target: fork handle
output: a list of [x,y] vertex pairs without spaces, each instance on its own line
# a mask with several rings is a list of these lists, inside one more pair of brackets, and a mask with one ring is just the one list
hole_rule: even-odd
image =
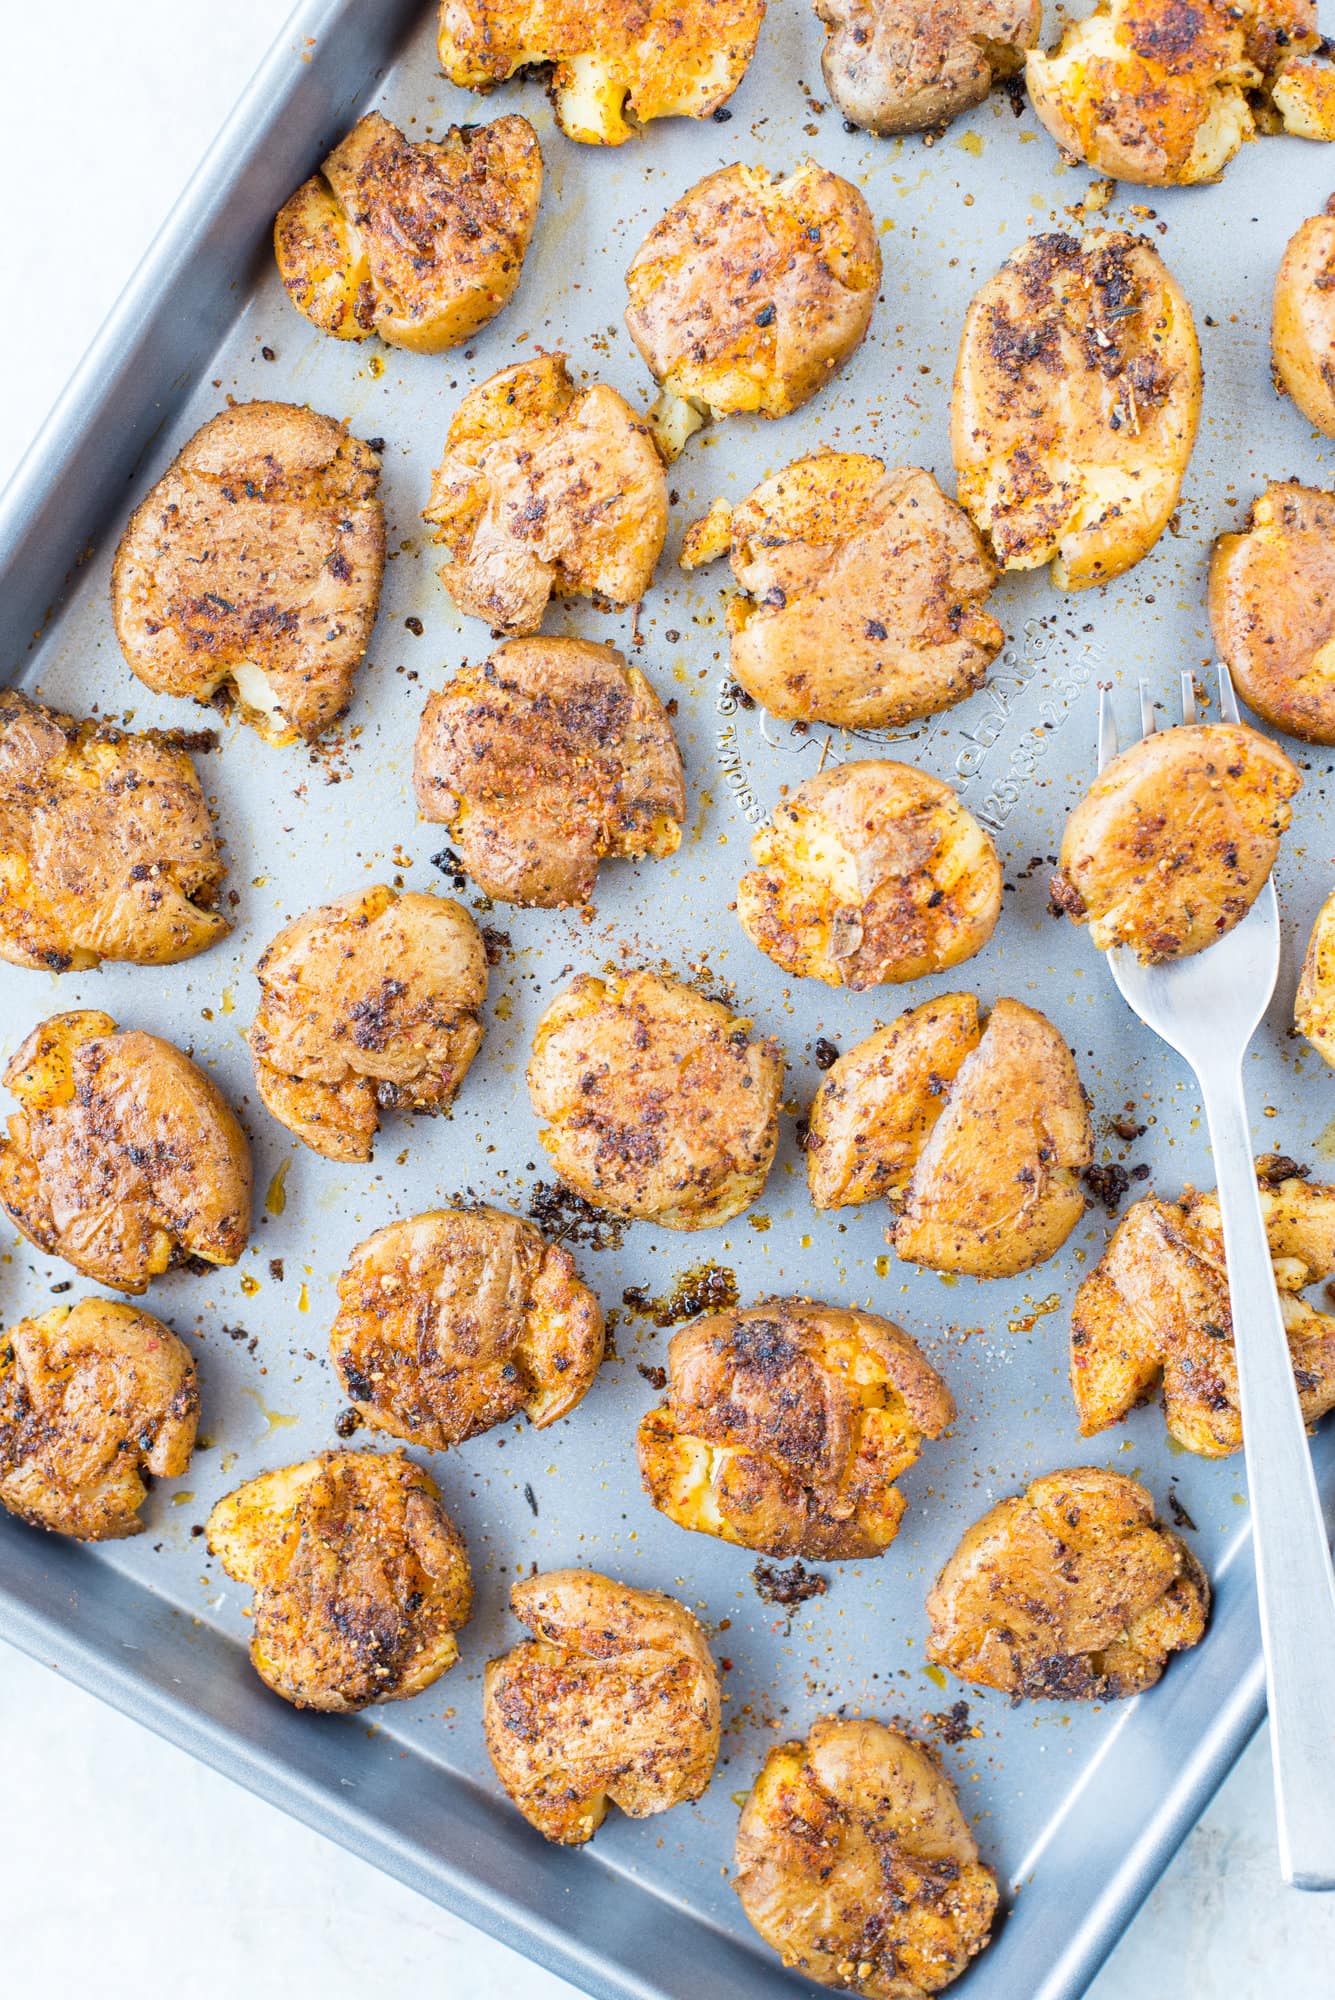
[[1335,1889],[1335,1576],[1270,1257],[1256,1180],[1240,1065],[1200,1079],[1216,1171],[1232,1313],[1272,1744],[1280,1862],[1285,1882],[1307,1890]]

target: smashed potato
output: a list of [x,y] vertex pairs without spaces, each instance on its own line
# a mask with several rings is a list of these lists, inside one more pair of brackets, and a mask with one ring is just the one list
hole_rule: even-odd
[[259,960],[260,1005],[248,1035],[258,1092],[267,1109],[305,1144],[324,1157],[341,1161],[369,1161],[381,1109],[435,1114],[449,1107],[482,1041],[481,1011],[487,991],[487,952],[475,922],[462,905],[448,898],[397,892],[381,884],[308,912],[281,930]]
[[949,968],[978,953],[989,939],[1001,911],[1002,873],[992,840],[945,782],[905,764],[865,759],[837,766],[802,783],[776,809],[772,823],[751,840],[757,868],[742,879],[737,896],[737,917],[753,942],[787,972],[858,990],[880,983],[903,983]]
[[827,29],[821,67],[832,98],[848,122],[882,136],[939,128],[984,101],[997,82],[1015,75],[1024,67],[1025,52],[1036,44],[1041,28],[1042,0],[889,0],[815,0],[816,13]]
[[[1217,1197],[1189,1189],[1177,1203],[1151,1196],[1134,1204],[1120,1221],[1101,1260],[1077,1290],[1071,1321],[1071,1383],[1082,1435],[1090,1436],[1120,1421],[1161,1386],[1168,1432],[1187,1450],[1213,1458],[1239,1451],[1242,1439],[1231,1311]],[[1299,1294],[1335,1270],[1335,1187],[1309,1183],[1293,1174],[1291,1161],[1258,1161],[1262,1210],[1304,1419],[1310,1426],[1335,1405],[1335,1320],[1314,1310]]]
[[658,1591],[632,1588],[590,1570],[565,1569],[523,1578],[510,1589],[513,1612],[534,1635],[487,1665],[484,1683],[484,1729],[488,1751],[503,1787],[525,1818],[549,1840],[575,1846],[590,1840],[612,1804],[631,1817],[642,1818],[697,1799],[709,1784],[720,1744],[720,1691],[717,1671],[698,1621],[681,1603]]
[[1171,1653],[1191,1648],[1203,1637],[1210,1596],[1206,1574],[1184,1542],[1157,1522],[1152,1497],[1135,1479],[1089,1467],[1051,1473],[1031,1482],[1024,1494],[1003,1500],[968,1529],[929,1594],[927,1657],[966,1682],[999,1690],[1014,1699],[1105,1700],[1132,1696],[1159,1681]]
[[1051,566],[1051,580],[1060,589],[1079,589],[1114,578],[1147,554],[1172,516],[1196,435],[1203,377],[1191,307],[1155,250],[1144,240],[1119,231],[1096,230],[1080,238],[1055,233],[1029,238],[978,291],[968,309],[955,373],[951,413],[951,439],[959,496],[1006,570]]
[[1272,309],[1271,350],[1276,377],[1305,418],[1327,436],[1335,437],[1335,199],[1333,195],[1322,214],[1303,221],[1286,247],[1275,280]]
[[1331,893],[1319,910],[1309,937],[1295,999],[1294,1026],[1313,1045],[1328,1064],[1335,1068],[1335,892]]
[[879,1556],[896,1536],[907,1502],[895,1483],[919,1458],[923,1441],[940,1436],[956,1416],[949,1390],[911,1337],[888,1319],[796,1298],[780,1298],[695,1320],[672,1337],[668,1353],[668,1402],[644,1416],[638,1431],[641,1478],[654,1505],[680,1526],[767,1554],[833,1561]]
[[568,138],[590,144],[620,145],[640,127],[665,116],[708,117],[735,92],[753,56],[766,0],[602,0],[595,7],[586,0],[440,0],[438,51],[442,68],[452,84],[486,93],[516,73],[552,65],[548,88],[558,125]]
[[14,691],[0,692],[0,957],[25,967],[56,972],[90,969],[107,959],[143,964],[173,964],[204,951],[227,934],[230,924],[216,906],[226,871],[199,778],[188,752],[157,732],[133,734],[96,720],[79,721]]
[[664,465],[648,426],[612,387],[599,381],[577,390],[561,353],[544,353],[500,371],[466,395],[450,426],[424,517],[449,554],[438,574],[457,607],[509,636],[536,633],[550,598],[590,597],[617,608],[636,604],[650,586],[666,533],[669,497]]
[[1161,963],[1203,950],[1232,929],[1247,913],[1269,877],[1301,778],[1284,752],[1246,724],[1187,724],[1152,732],[1111,761],[1067,820],[1052,889],[1053,907],[1088,928],[1098,950],[1126,947],[1145,963]]
[[0,1204],[29,1241],[96,1281],[130,1294],[144,1293],[152,1277],[196,1258],[217,1266],[237,1263],[249,1237],[252,1177],[249,1150],[240,1126],[217,1086],[179,1050],[150,1033],[120,1029],[106,1013],[88,1010],[51,1016],[30,1033],[4,1070],[3,1081],[20,1103],[0,1144]]
[[784,1062],[778,1042],[750,1040],[752,1024],[722,1003],[671,979],[640,970],[611,980],[581,975],[552,1002],[538,1023],[527,1077],[535,1115],[551,1122],[540,1138],[560,1177],[595,1207],[687,1232],[720,1224],[745,1210],[762,1192],[777,1145]]
[[807,1738],[773,1747],[742,1809],[737,1835],[735,1886],[749,1921],[789,1968],[820,1984],[879,2000],[922,2000],[953,1982],[987,1943],[998,1900],[996,1878],[983,1863],[952,1786],[926,1746],[872,1718],[824,1718],[814,1724]]
[[1335,744],[1335,494],[1291,482],[1270,483],[1252,506],[1244,533],[1222,535],[1215,544],[1210,567],[1209,608],[1216,644],[1244,701],[1274,727],[1311,742]]
[[603,1357],[604,1321],[596,1296],[579,1280],[572,1256],[559,1244],[549,1245],[532,1225],[507,1213],[485,1208],[440,1210],[386,1225],[356,1247],[338,1282],[339,1308],[330,1337],[330,1355],[353,1405],[367,1422],[415,1445],[443,1451],[524,1411],[535,1427],[543,1428],[569,1413],[589,1390]]
[[132,516],[118,547],[112,574],[113,611],[119,643],[134,674],[156,692],[208,701],[223,689],[235,696],[241,718],[272,744],[318,739],[345,714],[377,613],[385,556],[384,514],[378,495],[379,454],[331,418],[281,402],[250,402],[225,410],[197,431]]
[[143,1310],[91,1296],[72,1306],[61,1305],[0,1332],[0,1506],[34,1525],[86,1541],[124,1538],[142,1531],[139,1510],[148,1494],[148,1476],[176,1477],[187,1471],[195,1441],[200,1398],[195,1367],[188,1349],[168,1328]]
[[542,637],[509,641],[479,666],[464,666],[424,707],[414,754],[414,787],[421,817],[450,826],[464,868],[481,889],[497,900],[549,908],[588,901],[601,863],[606,857],[670,856],[679,846],[686,805],[682,764],[668,715],[647,679],[612,646],[566,638]]
[[457,1631],[470,1617],[472,1590],[467,1551],[432,1479],[400,1452],[328,1451],[313,1459],[258,1476],[216,1503],[207,1521],[207,1545],[231,1578],[254,1591],[251,1662],[268,1687],[298,1707],[345,1713],[418,1694],[453,1666],[458,1658]]

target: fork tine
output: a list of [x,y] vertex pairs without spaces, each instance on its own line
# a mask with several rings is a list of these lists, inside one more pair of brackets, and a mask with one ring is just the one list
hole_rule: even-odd
[[1235,724],[1240,723],[1240,713],[1235,690],[1227,666],[1220,662],[1218,669],[1220,696],[1220,712],[1224,721]]
[[1187,725],[1193,725],[1198,721],[1195,693],[1194,674],[1189,670],[1182,670],[1180,676],[1181,682],[1183,722]]
[[1155,732],[1156,726],[1153,701],[1148,678],[1142,677],[1138,681],[1141,718],[1141,728],[1142,736],[1147,736]]
[[1118,754],[1119,747],[1116,723],[1109,690],[1105,685],[1099,691],[1098,740],[1098,768],[1101,773]]

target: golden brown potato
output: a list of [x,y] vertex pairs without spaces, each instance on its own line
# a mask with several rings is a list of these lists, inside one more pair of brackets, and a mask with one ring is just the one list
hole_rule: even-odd
[[757,868],[742,879],[737,895],[737,916],[753,943],[787,972],[858,990],[874,984],[907,982],[952,967],[982,950],[1001,914],[1002,873],[992,840],[944,782],[903,763],[867,759],[836,766],[800,784],[751,841]]
[[830,95],[847,121],[883,136],[941,127],[984,101],[995,83],[1023,69],[1025,54],[1039,40],[1042,0],[908,0],[815,0],[816,15],[827,26],[821,66]]
[[980,1033],[978,1002],[971,994],[950,994],[914,1009],[840,1058],[829,1070],[813,1103],[807,1145],[808,1183],[815,1206],[829,1209],[886,1195],[895,1214],[888,1238],[904,1261],[980,1277],[1012,1276],[1053,1256],[1069,1236],[1085,1209],[1078,1175],[1093,1157],[1089,1108],[1069,1047],[1045,1016],[1011,999],[998,999]]
[[330,1337],[330,1355],[352,1403],[369,1423],[422,1448],[444,1450],[524,1411],[539,1429],[568,1414],[588,1392],[604,1354],[603,1316],[595,1295],[579,1280],[573,1258],[560,1244],[549,1245],[532,1225],[512,1215],[485,1208],[439,1210],[386,1225],[356,1247],[338,1282],[340,1305]]
[[642,1481],[654,1505],[680,1526],[771,1555],[838,1561],[881,1555],[895,1537],[908,1502],[894,1482],[918,1460],[924,1440],[939,1437],[957,1414],[949,1390],[911,1337],[887,1318],[798,1298],[772,1298],[746,1308],[698,1318],[674,1335],[668,1351],[668,1402],[643,1417],[637,1437]]
[[467,1551],[432,1479],[401,1452],[335,1451],[254,1478],[215,1504],[207,1523],[207,1545],[231,1578],[254,1591],[251,1662],[268,1687],[298,1707],[345,1713],[376,1703],[411,1697],[436,1682],[458,1659],[456,1633],[470,1617],[472,1589]]
[[0,691],[0,957],[22,966],[56,972],[89,969],[108,959],[144,964],[175,963],[200,953],[227,934],[230,924],[216,907],[226,870],[199,779],[187,750],[155,732],[133,734],[46,708],[16,691]]
[[45,1253],[60,1257],[91,1279],[131,1294],[144,1293],[152,1277],[196,1258],[217,1266],[237,1263],[250,1231],[251,1163],[245,1135],[217,1086],[181,1051],[152,1034],[120,1029],[108,1014],[89,1010],[51,1016],[31,1032],[4,1070],[3,1081],[22,1107],[8,1119],[8,1137],[0,1140],[0,1203],[16,1226]]
[[1332,195],[1323,214],[1305,219],[1288,243],[1277,273],[1273,293],[1271,347],[1277,379],[1309,422],[1327,435],[1335,437],[1335,199]]
[[467,874],[491,897],[508,902],[552,908],[589,900],[604,857],[670,856],[679,847],[686,803],[681,759],[667,714],[648,680],[612,646],[568,638],[542,637],[509,641],[479,666],[465,665],[424,707],[414,754],[414,787],[421,817],[449,826]]
[[1294,1026],[1313,1045],[1328,1064],[1335,1068],[1335,892],[1331,892],[1319,911],[1309,937],[1295,999]]
[[1210,1597],[1207,1575],[1183,1541],[1156,1522],[1152,1496],[1132,1478],[1087,1466],[1048,1474],[1031,1482],[1024,1494],[1002,1500],[968,1529],[929,1593],[927,1657],[962,1680],[1022,1699],[1103,1700],[1132,1696],[1159,1681],[1171,1653],[1193,1647],[1203,1635]]
[[976,294],[966,316],[951,400],[951,439],[959,497],[989,541],[1003,569],[1032,569],[1049,563],[1055,586],[1075,590],[1116,577],[1148,553],[1172,515],[1197,433],[1202,375],[1191,307],[1155,250],[1144,240],[1119,231],[1096,230],[1079,239],[1058,233],[1029,238]]
[[143,1310],[91,1296],[71,1306],[59,1305],[0,1332],[0,1505],[32,1524],[85,1541],[123,1538],[142,1531],[138,1511],[148,1494],[148,1475],[176,1477],[187,1471],[195,1440],[200,1398],[195,1367],[187,1347],[164,1325]]
[[486,949],[474,920],[462,905],[448,898],[395,891],[380,884],[308,912],[281,930],[259,960],[260,1005],[248,1035],[258,1092],[267,1109],[312,1150],[338,1161],[368,1161],[382,1108],[432,1114],[448,1109],[482,1042],[481,1011],[487,991]]
[[1052,889],[1053,906],[1088,928],[1098,950],[1124,946],[1148,964],[1192,955],[1217,941],[1244,917],[1268,880],[1301,778],[1284,752],[1246,724],[1180,725],[1145,736],[1110,762],[1067,820]]
[[376,332],[388,345],[433,354],[463,344],[501,311],[516,291],[538,211],[544,169],[537,137],[527,120],[517,116],[448,131],[444,142],[412,141],[377,112],[362,118],[278,213],[273,238],[280,277],[295,307],[323,333],[359,341]]
[[[1071,1383],[1082,1435],[1091,1436],[1122,1420],[1132,1408],[1150,1399],[1161,1382],[1167,1429],[1184,1449],[1209,1457],[1228,1456],[1241,1448],[1242,1437],[1231,1314],[1222,1233],[1216,1198],[1190,1189],[1175,1203],[1152,1196],[1133,1204],[1119,1223],[1102,1258],[1077,1291],[1071,1318]],[[1293,1162],[1268,1158],[1258,1161],[1262,1208],[1304,1420],[1310,1425],[1335,1406],[1335,1320],[1316,1312],[1299,1294],[1335,1270],[1335,1187],[1308,1183],[1292,1173]]]
[[534,1112],[551,1123],[540,1139],[561,1178],[597,1208],[687,1231],[722,1224],[748,1207],[763,1190],[777,1145],[784,1062],[778,1042],[749,1040],[753,1023],[683,984],[643,970],[610,980],[581,975],[552,1002],[538,1023],[527,1077]]
[[926,1746],[871,1718],[821,1718],[805,1739],[772,1748],[741,1813],[736,1844],[736,1888],[749,1921],[789,1967],[817,1983],[877,2000],[922,2000],[949,1985],[986,1946],[999,1895],[994,1874],[983,1863],[952,1786]]
[[345,714],[377,613],[385,553],[384,516],[378,496],[380,457],[339,423],[302,407],[254,401],[228,409],[202,426],[133,514],[117,549],[112,578],[112,604],[119,643],[134,674],[156,692],[208,701],[221,690],[231,691],[243,719],[271,743],[317,739]]
[[1271,483],[1253,504],[1245,533],[1222,535],[1215,544],[1210,568],[1209,607],[1216,643],[1241,696],[1272,726],[1312,742],[1335,744],[1335,494],[1289,482]]
[[774,181],[764,169],[737,164],[712,173],[689,190],[652,229],[629,266],[626,325],[646,364],[665,390],[660,421],[666,435],[681,440],[705,417],[747,412],[779,417],[804,404],[859,344],[869,325],[882,271],[875,221],[862,194],[848,182],[807,159],[789,178]]
[[517,73],[552,65],[548,88],[558,125],[568,138],[584,143],[619,145],[649,121],[666,116],[708,117],[735,92],[753,56],[766,0],[602,0],[595,7],[586,0],[440,0],[438,51],[442,68],[452,84],[486,93]]
[[525,635],[538,631],[549,599],[588,596],[618,608],[637,603],[651,583],[667,529],[668,495],[665,468],[648,426],[610,385],[598,382],[577,390],[561,353],[544,353],[500,371],[466,395],[451,424],[424,518],[449,553],[439,575],[460,611],[484,619],[499,633]]
[[488,1751],[504,1789],[524,1816],[549,1840],[575,1846],[592,1838],[612,1802],[630,1817],[642,1818],[697,1799],[708,1786],[719,1749],[720,1693],[717,1673],[700,1625],[688,1609],[662,1592],[632,1588],[590,1570],[564,1569],[527,1577],[511,1586],[514,1613],[535,1635],[487,1664],[484,1683],[484,1727]]

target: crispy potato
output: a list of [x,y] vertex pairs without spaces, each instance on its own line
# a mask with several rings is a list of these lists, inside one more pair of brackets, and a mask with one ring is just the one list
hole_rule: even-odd
[[[1288,134],[1313,141],[1335,142],[1335,66],[1330,62],[1331,44],[1327,38],[1321,38],[1319,48],[1285,58],[1267,82],[1267,95],[1257,125],[1263,131],[1277,126]],[[1314,22],[1316,12],[1314,4],[1309,9]]]
[[550,1841],[576,1846],[592,1838],[612,1802],[630,1817],[643,1818],[699,1798],[709,1783],[720,1744],[720,1692],[717,1671],[698,1621],[681,1603],[658,1591],[631,1588],[590,1570],[566,1569],[526,1577],[511,1586],[511,1607],[534,1635],[487,1665],[484,1682],[484,1729],[488,1751],[503,1787],[525,1818]]
[[189,1350],[167,1327],[147,1313],[120,1303],[89,1296],[72,1306],[60,1305],[0,1333],[0,1505],[32,1524],[88,1542],[122,1538],[142,1531],[138,1512],[148,1493],[148,1476],[177,1477],[187,1471],[195,1441],[199,1406],[197,1374]]
[[1097,230],[1080,239],[1056,233],[1029,238],[976,294],[967,313],[954,380],[950,435],[960,497],[1006,570],[1049,565],[1057,588],[1079,590],[1119,575],[1147,554],[1172,516],[1196,435],[1203,377],[1191,307],[1155,250],[1144,240],[1119,231]]
[[1277,379],[1307,420],[1326,435],[1335,437],[1335,199],[1333,195],[1322,214],[1303,221],[1285,249],[1275,280],[1272,309],[1271,352]]
[[500,312],[516,291],[538,212],[543,176],[542,156],[534,129],[524,117],[508,116],[489,124],[450,128],[443,142],[412,141],[377,112],[364,116],[277,214],[273,238],[280,277],[295,307],[321,331],[340,339],[363,340],[374,332],[390,345],[431,354],[463,344]]
[[[1166,1427],[1184,1449],[1209,1457],[1230,1456],[1243,1444],[1222,1229],[1215,1197],[1189,1190],[1175,1203],[1152,1196],[1133,1204],[1119,1223],[1103,1256],[1076,1293],[1071,1320],[1071,1385],[1083,1436],[1103,1431],[1152,1396],[1161,1381]],[[1292,1175],[1276,1180],[1292,1162],[1258,1161],[1263,1212],[1303,1416],[1310,1425],[1335,1406],[1335,1321],[1307,1305],[1300,1292],[1335,1271],[1335,1187],[1310,1184]]]
[[805,404],[858,345],[867,331],[880,282],[881,260],[874,218],[860,191],[809,159],[786,179],[773,180],[763,168],[736,164],[712,173],[689,190],[652,229],[629,266],[626,325],[646,364],[666,393],[659,420],[671,437],[704,419],[743,412],[779,417]]
[[1335,892],[1331,893],[1319,910],[1309,937],[1295,999],[1294,1026],[1317,1050],[1327,1064],[1335,1068]]
[[51,1016],[32,1031],[8,1064],[2,1078],[22,1107],[8,1119],[8,1137],[0,1140],[0,1204],[29,1241],[96,1281],[131,1294],[143,1293],[152,1277],[194,1259],[218,1266],[236,1264],[246,1247],[250,1226],[252,1166],[245,1136],[217,1086],[171,1043],[141,1031],[123,1030],[105,1013],[88,1010]]
[[665,468],[648,426],[609,384],[597,382],[576,390],[563,355],[543,353],[498,372],[467,395],[452,421],[424,517],[449,553],[439,575],[458,608],[506,634],[527,635],[539,630],[549,598],[588,596],[618,608],[637,603],[651,584],[669,518]]
[[903,763],[865,759],[837,766],[801,783],[751,841],[757,868],[742,879],[737,895],[737,916],[753,943],[787,972],[858,990],[874,984],[910,981],[958,964],[983,949],[1000,915],[1002,895],[1001,867],[989,836],[944,782]]
[[0,957],[25,967],[56,972],[89,969],[108,959],[144,964],[173,964],[202,952],[226,935],[231,926],[216,907],[226,870],[198,775],[186,750],[156,732],[130,734],[98,720],[79,721],[14,691],[0,692]]
[[748,1919],[785,1964],[817,1983],[879,2000],[923,2000],[954,1981],[987,1943],[998,1900],[996,1877],[983,1863],[952,1786],[926,1746],[873,1719],[822,1717],[805,1740],[772,1748],[742,1809],[737,1835],[735,1885]]
[[1246,915],[1269,877],[1301,778],[1284,752],[1246,724],[1180,725],[1145,736],[1110,762],[1067,820],[1052,889],[1052,905],[1088,928],[1098,950],[1124,945],[1145,963],[1159,963],[1193,954],[1216,942]]
[[1251,508],[1245,533],[1220,536],[1215,545],[1210,568],[1209,607],[1216,643],[1244,700],[1272,726],[1312,742],[1335,744],[1335,493],[1287,482],[1270,483]]
[[268,1687],[298,1707],[343,1713],[417,1694],[438,1680],[458,1659],[456,1633],[470,1617],[473,1590],[466,1547],[431,1477],[399,1452],[335,1451],[252,1479],[216,1503],[207,1521],[207,1545],[231,1578],[254,1591],[251,1662]]
[[798,1298],[778,1298],[694,1320],[672,1337],[668,1354],[669,1401],[643,1417],[637,1437],[642,1481],[654,1505],[678,1525],[771,1555],[838,1561],[881,1555],[897,1534],[907,1503],[894,1482],[917,1461],[924,1440],[940,1436],[957,1414],[949,1390],[911,1337],[888,1319]]
[[997,81],[1016,75],[1040,35],[1042,0],[878,0],[815,0],[816,13],[827,29],[821,69],[832,98],[847,121],[882,136],[941,127],[984,101]]
[[639,970],[611,980],[581,975],[552,1002],[538,1023],[528,1073],[529,1094],[536,1116],[552,1121],[540,1138],[562,1179],[596,1208],[687,1232],[723,1223],[747,1208],[761,1194],[776,1150],[784,1065],[781,1049],[773,1039],[751,1041],[752,1022],[675,980]]
[[221,690],[231,691],[243,719],[270,743],[317,739],[343,716],[375,622],[385,557],[384,515],[378,496],[380,457],[339,423],[302,407],[254,401],[228,409],[202,426],[133,514],[117,550],[112,576],[112,604],[118,640],[134,674],[153,691],[208,701]]
[[368,1161],[382,1108],[432,1114],[448,1109],[482,1042],[481,1011],[487,991],[487,952],[474,920],[462,905],[448,898],[395,891],[381,884],[310,911],[282,929],[259,960],[260,1005],[248,1035],[258,1092],[267,1109],[312,1150],[338,1161]]
[[450,826],[467,873],[491,897],[508,902],[552,908],[589,900],[604,857],[670,856],[679,846],[686,805],[682,762],[668,717],[649,681],[612,646],[568,638],[542,637],[509,641],[479,666],[464,666],[424,707],[414,754],[414,787],[421,817]]
[[1192,1647],[1202,1638],[1211,1595],[1205,1573],[1185,1543],[1157,1522],[1152,1496],[1132,1478],[1087,1467],[1051,1473],[1032,1481],[1024,1493],[1001,1501],[968,1529],[929,1593],[927,1657],[964,1681],[1023,1698],[1106,1700],[1134,1695],[1158,1681],[1171,1653]]
[[603,1358],[605,1325],[597,1298],[578,1278],[573,1258],[562,1245],[549,1245],[532,1225],[512,1215],[485,1208],[439,1210],[386,1225],[356,1247],[338,1282],[339,1308],[330,1337],[330,1355],[352,1403],[368,1423],[423,1448],[444,1450],[511,1418],[522,1409],[538,1429],[568,1414],[588,1392]]

